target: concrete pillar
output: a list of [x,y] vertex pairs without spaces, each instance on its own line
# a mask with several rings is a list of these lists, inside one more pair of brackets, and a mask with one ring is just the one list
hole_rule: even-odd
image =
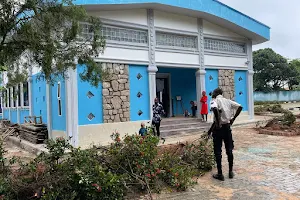
[[49,139],[52,139],[52,109],[51,92],[51,86],[48,82],[46,85],[46,96],[47,112],[47,120],[48,118],[47,122],[48,136]]
[[78,100],[77,79],[77,69],[73,70],[69,68],[68,74],[68,78],[65,82],[66,94],[66,129],[67,135],[70,139],[71,137],[70,142],[73,146],[77,147],[79,143],[78,138]]
[[248,96],[248,103],[249,117],[250,119],[254,119],[254,105],[253,88],[253,76],[254,72],[253,70],[249,70],[248,73],[247,80]]
[[253,89],[253,77],[254,73],[253,68],[253,57],[252,46],[252,42],[250,39],[247,44],[248,66],[247,80],[248,96],[248,107],[249,117],[250,119],[254,119],[254,106]]
[[201,105],[200,100],[202,95],[202,91],[205,91],[205,77],[206,71],[202,69],[200,69],[196,72],[195,76],[196,74],[196,86],[197,102],[197,117],[199,118],[201,117],[200,114]]
[[151,66],[151,64],[148,68],[149,80],[149,90],[150,106],[150,120],[151,120],[153,115],[153,111],[152,109],[154,102],[155,97],[156,99],[156,73],[158,70],[159,69],[155,66]]

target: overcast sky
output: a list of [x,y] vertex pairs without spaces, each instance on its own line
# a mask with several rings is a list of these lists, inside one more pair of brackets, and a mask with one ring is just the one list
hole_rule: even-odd
[[267,47],[271,48],[280,54],[288,58],[300,58],[300,0],[285,0],[287,1],[279,0],[219,0],[222,2],[267,25],[271,28],[271,40],[263,44],[254,46],[254,50]]

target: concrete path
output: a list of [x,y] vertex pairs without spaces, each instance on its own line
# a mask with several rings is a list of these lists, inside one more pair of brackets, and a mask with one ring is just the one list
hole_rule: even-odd
[[[286,200],[293,200],[300,199],[300,137],[286,137],[263,135],[259,135],[252,127],[241,127],[233,129],[235,144],[234,157],[235,155],[235,162],[234,169],[237,176],[233,179],[226,178],[224,182],[217,181],[212,179],[211,173],[207,173],[204,177],[199,178],[197,185],[193,188],[186,192],[181,193],[161,194],[154,199],[185,200],[208,200],[212,199],[219,200]],[[226,155],[223,151],[223,160],[224,172],[227,172],[227,160]]]

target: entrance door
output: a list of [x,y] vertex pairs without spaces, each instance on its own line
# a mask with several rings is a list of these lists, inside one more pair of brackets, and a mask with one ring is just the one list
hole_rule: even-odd
[[158,101],[162,104],[166,114],[165,117],[167,117],[171,115],[170,110],[170,87],[169,80],[170,82],[169,75],[167,74],[157,74],[156,79],[156,97],[160,100]]

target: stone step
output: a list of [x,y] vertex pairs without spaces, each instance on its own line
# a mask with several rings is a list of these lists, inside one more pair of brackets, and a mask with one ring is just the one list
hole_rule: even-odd
[[161,124],[162,125],[178,124],[189,123],[199,123],[203,122],[199,119],[193,118],[169,118],[165,119],[162,119]]
[[177,136],[189,134],[193,133],[197,133],[202,131],[206,131],[209,129],[206,127],[198,127],[196,128],[181,128],[169,130],[163,130],[161,131],[161,135],[164,137]]
[[187,123],[176,123],[170,124],[164,125],[166,124],[161,125],[161,130],[169,130],[181,128],[181,129],[184,128],[198,128],[202,127],[206,128],[211,126],[211,123],[194,122],[189,122]]

